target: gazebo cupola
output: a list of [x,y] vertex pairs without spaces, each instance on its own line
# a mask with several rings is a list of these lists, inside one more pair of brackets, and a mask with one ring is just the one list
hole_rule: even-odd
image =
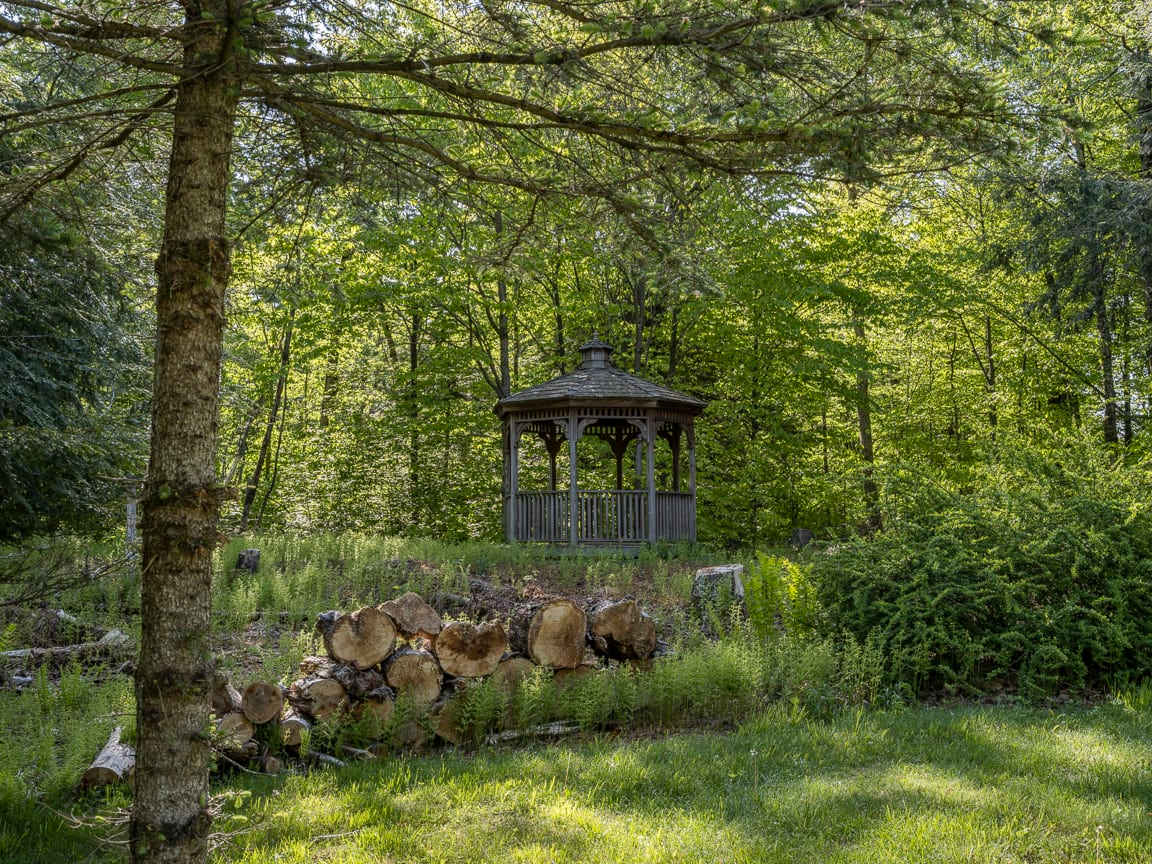
[[[504,426],[504,517],[508,542],[535,541],[572,544],[631,544],[662,541],[694,541],[696,537],[696,488],[694,419],[704,409],[703,401],[617,369],[611,362],[612,347],[595,337],[580,347],[582,361],[576,370],[499,400],[495,409]],[[579,487],[578,442],[588,434],[606,443],[615,462],[615,489],[586,489]],[[539,437],[548,453],[548,488],[541,491],[521,489],[520,452],[524,433]],[[667,489],[656,488],[656,442],[665,441],[670,455],[670,469],[665,474]],[[636,488],[624,488],[625,458],[631,447],[637,447]],[[559,488],[558,457],[565,448],[568,454],[568,488]],[[685,448],[687,452],[687,490],[682,489],[681,463]]]

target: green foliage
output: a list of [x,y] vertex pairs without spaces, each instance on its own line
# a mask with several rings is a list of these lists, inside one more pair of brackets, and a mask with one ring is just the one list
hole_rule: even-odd
[[149,377],[141,338],[142,322],[107,261],[79,231],[45,212],[0,227],[0,543],[60,529],[99,530],[122,512],[122,497],[114,478],[140,473],[146,430],[147,399],[142,396]]
[[750,624],[756,634],[765,640],[779,631],[803,637],[812,634],[816,628],[819,608],[808,567],[785,558],[760,553],[744,573],[745,603]]
[[1152,673],[1152,512],[1148,507],[1152,473],[1146,462],[1112,462],[1089,446],[1070,445],[1057,454],[1001,453],[1001,467],[975,472],[968,487],[953,493],[911,477],[899,481],[898,511],[890,514],[888,530],[873,539],[847,542],[813,559],[813,576],[826,614],[826,633],[851,632],[859,639],[881,638],[888,656],[890,681],[908,684],[917,694],[938,690],[962,694],[986,693],[1011,688],[1027,698],[1043,698],[1065,688],[1083,692],[1145,679]]

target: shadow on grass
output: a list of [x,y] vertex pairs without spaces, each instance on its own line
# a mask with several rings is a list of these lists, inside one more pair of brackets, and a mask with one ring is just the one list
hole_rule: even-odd
[[[648,740],[622,740],[604,736],[545,747],[411,757],[277,779],[235,776],[225,786],[252,793],[244,811],[254,827],[215,857],[219,862],[629,862],[920,862],[1148,862],[1152,857],[1152,720],[1111,708],[1046,711],[964,708],[846,715],[826,724],[772,710],[735,733],[693,733]],[[1,847],[13,860],[74,862],[100,859],[78,834],[55,837],[43,810],[27,805],[5,815],[40,822],[2,835],[22,841]]]

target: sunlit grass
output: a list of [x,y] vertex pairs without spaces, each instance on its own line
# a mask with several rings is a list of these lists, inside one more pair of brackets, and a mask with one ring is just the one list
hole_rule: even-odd
[[[891,712],[848,712],[827,723],[780,705],[730,733],[694,733],[647,739],[587,738],[554,745],[401,758],[279,778],[235,777],[216,790],[252,793],[240,810],[252,827],[214,857],[219,864],[430,862],[627,862],[819,862],[823,864],[868,864],[878,862],[1148,862],[1152,858],[1152,714],[1113,705],[1057,711],[1014,708],[909,709]],[[9,808],[0,833],[0,859],[71,863],[109,858],[85,834],[62,830],[47,811],[30,805]]]
[[828,724],[774,710],[732,734],[691,734],[628,742],[599,739],[538,749],[405,759],[260,784],[250,811],[259,826],[218,858],[226,862],[389,861],[657,862],[766,861],[888,862],[920,861],[1057,862],[1140,862],[1152,860],[1152,721],[1112,707],[1058,713],[1009,709],[908,710],[900,713],[848,715]]

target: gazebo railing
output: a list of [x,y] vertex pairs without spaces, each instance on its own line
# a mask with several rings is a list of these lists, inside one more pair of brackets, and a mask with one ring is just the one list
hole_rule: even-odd
[[[644,490],[579,490],[577,496],[577,542],[640,543],[649,540],[648,493]],[[515,538],[520,541],[567,543],[570,539],[569,526],[570,497],[568,490],[517,492],[515,504]],[[686,492],[658,492],[656,496],[656,539],[668,541],[689,540],[694,537],[695,519],[692,495]]]

